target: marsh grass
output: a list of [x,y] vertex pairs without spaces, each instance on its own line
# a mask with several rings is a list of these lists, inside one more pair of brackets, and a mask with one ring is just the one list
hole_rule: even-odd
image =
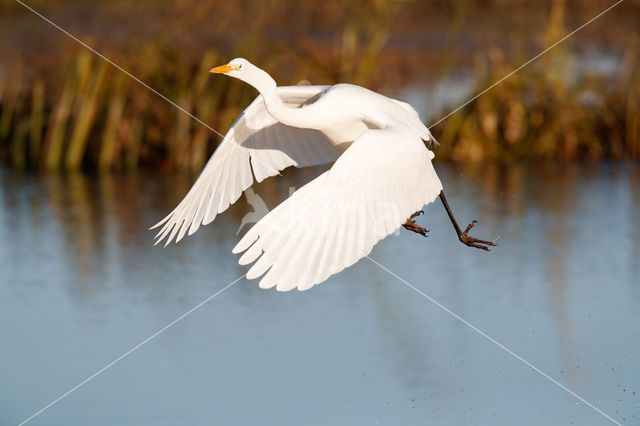
[[[623,64],[618,78],[576,73],[576,58],[568,50],[567,45],[560,45],[534,64],[506,80],[445,121],[441,128],[433,131],[441,143],[438,153],[438,157],[461,161],[481,161],[488,160],[504,162],[533,159],[557,159],[567,161],[582,159],[640,160],[639,145],[640,66],[638,60],[638,40],[634,37],[625,52]],[[475,66],[476,83],[473,92],[477,93],[497,81],[528,58],[506,62],[501,51],[494,48],[486,58],[479,58]],[[566,30],[563,25],[564,1],[556,0],[551,11],[550,24],[545,37],[547,46],[562,37]]]
[[[56,70],[57,76],[37,77],[28,83],[20,77],[10,78],[11,84],[0,88],[0,155],[3,162],[19,168],[42,168],[48,170],[76,170],[82,167],[104,171],[115,169],[134,169],[144,165],[169,169],[200,169],[220,141],[220,137],[102,60],[83,50],[73,53],[67,66]],[[239,81],[223,78],[212,79],[207,70],[225,60],[219,52],[207,51],[198,64],[192,64],[178,51],[149,49],[138,61],[124,66],[127,70],[212,127],[224,132],[258,92]],[[340,57],[343,64],[340,75],[347,80],[365,83],[374,68],[376,55],[383,46],[386,36],[381,32],[369,39],[362,52],[354,48],[345,48]],[[355,24],[345,31],[345,39],[361,39],[359,26]],[[250,42],[240,43],[235,56],[253,56],[247,52]],[[296,68],[302,70],[310,68],[310,64],[296,63]]]
[[[18,168],[57,170],[97,169],[102,170],[148,168],[200,170],[221,138],[85,49],[68,53],[66,65],[25,74],[23,64],[16,64],[9,73],[8,84],[0,85],[0,159]],[[535,64],[508,79],[436,127],[433,133],[441,143],[437,153],[438,159],[465,161],[495,160],[501,162],[546,158],[566,160],[593,159],[640,160],[640,90],[638,41],[636,37],[626,50],[623,65],[617,78],[579,74],[574,71],[574,57],[565,45],[558,47]],[[196,62],[180,51],[169,49],[162,39],[146,45],[141,54],[127,59],[108,54],[126,69],[223,134],[256,93],[254,89],[238,81],[224,78],[212,79],[207,70],[233,56],[256,57],[265,68],[279,73],[285,63],[289,84],[306,79],[323,85],[343,81],[377,87],[387,64],[380,64],[380,57],[389,36],[396,6],[388,2],[372,1],[368,13],[352,13],[333,46],[320,50],[331,53],[320,57],[313,41],[301,35],[295,45],[268,45],[269,51],[259,50],[262,17],[257,16],[231,54],[215,50],[206,51]],[[487,56],[477,58],[474,65],[475,91],[482,90],[529,58],[523,54],[507,61],[502,50],[494,47]],[[457,2],[437,78],[450,73],[456,55],[454,39],[465,21],[468,2]],[[548,45],[568,32],[563,24],[565,1],[554,0],[544,41]],[[442,115],[426,119],[431,123]],[[443,113],[458,106],[450,105]]]
[[[640,94],[637,67],[615,82],[595,77],[583,77],[574,82],[556,78],[541,68],[537,71],[529,70],[528,76],[515,76],[478,99],[450,118],[434,132],[440,143],[439,156],[462,161],[496,160],[504,162],[527,159],[559,159],[563,160],[590,159],[640,160],[638,147],[639,139],[638,109]],[[497,54],[489,61],[476,87],[479,91],[496,81],[506,70]]]

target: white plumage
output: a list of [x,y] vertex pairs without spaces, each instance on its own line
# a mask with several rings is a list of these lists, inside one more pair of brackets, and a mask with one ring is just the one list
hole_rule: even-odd
[[237,119],[187,195],[171,213],[153,228],[161,226],[156,243],[166,238],[166,244],[196,231],[201,224],[208,224],[238,198],[253,182],[253,174],[258,182],[290,166],[302,167],[336,161],[332,168],[304,186],[259,221],[233,249],[233,253],[243,253],[239,261],[242,265],[255,262],[246,275],[250,279],[263,276],[259,287],[286,291],[295,288],[305,290],[349,266],[368,254],[376,243],[398,229],[407,217],[436,198],[443,188],[430,161],[435,156],[422,141],[432,142],[432,136],[409,105],[358,86],[351,85],[278,87],[268,74],[243,59],[236,59],[212,70],[241,79],[254,86],[261,93]]
[[[224,211],[239,198],[243,191],[253,184],[252,169],[258,183],[289,166],[302,167],[326,163],[336,160],[341,151],[335,146],[319,131],[288,126],[281,123],[268,113],[261,94],[252,103],[236,120],[195,183],[181,203],[166,217],[151,229],[164,225],[156,237],[156,244],[168,236],[165,246],[175,238],[176,242],[181,240],[187,231],[189,235],[197,231],[201,224],[205,225],[213,221],[217,214]],[[286,105],[297,107],[314,95],[321,93],[328,86],[293,86],[277,88],[277,93]]]

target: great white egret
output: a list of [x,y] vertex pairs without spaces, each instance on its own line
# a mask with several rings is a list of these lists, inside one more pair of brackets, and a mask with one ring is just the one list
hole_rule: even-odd
[[166,245],[198,230],[201,224],[207,224],[237,200],[243,191],[252,185],[254,179],[259,182],[290,166],[303,167],[336,161],[331,168],[301,188],[255,224],[233,249],[234,253],[243,253],[238,262],[243,265],[257,261],[248,271],[247,278],[252,279],[264,275],[259,287],[286,291],[296,288],[306,290],[366,256],[376,243],[402,226],[423,236],[429,231],[415,223],[416,211],[440,197],[461,242],[469,246],[486,250],[495,243],[467,236],[475,221],[462,231],[454,219],[431,161],[435,155],[423,142],[434,143],[433,137],[410,105],[355,85],[341,84],[330,86],[296,86],[278,87],[270,75],[241,57],[209,71],[235,77],[255,87],[261,93],[236,120],[188,193],[175,209],[153,228],[162,226],[157,236],[156,244],[166,238]]

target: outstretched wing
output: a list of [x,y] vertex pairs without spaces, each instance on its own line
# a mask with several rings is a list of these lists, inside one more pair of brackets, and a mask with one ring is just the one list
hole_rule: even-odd
[[260,287],[265,288],[276,286],[277,290],[286,291],[296,288],[305,290],[349,266],[368,254],[376,243],[398,229],[408,216],[436,198],[442,187],[430,160],[435,156],[426,148],[418,135],[403,125],[397,124],[385,128],[368,130],[349,147],[331,169],[303,187],[256,224],[233,249],[234,253],[244,252],[239,261],[240,265],[256,261],[247,274],[247,278],[256,278],[266,273],[260,282]]
[[[236,120],[186,196],[170,214],[150,229],[162,226],[156,237],[156,244],[166,238],[166,246],[173,240],[180,241],[186,233],[190,235],[197,231],[201,224],[205,225],[213,221],[217,214],[225,210],[240,197],[241,193],[253,183],[252,170],[258,182],[290,166],[301,167],[326,163],[336,160],[341,152],[318,130],[296,128],[282,124],[270,115],[266,108],[262,95],[258,95],[252,103]],[[277,92],[285,104],[298,107],[306,103],[312,102],[327,86],[286,86],[277,88]]]

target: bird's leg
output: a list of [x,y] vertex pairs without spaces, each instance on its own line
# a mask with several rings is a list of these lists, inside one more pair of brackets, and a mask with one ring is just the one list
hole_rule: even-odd
[[472,229],[477,222],[476,220],[472,221],[467,227],[463,233],[460,228],[456,220],[453,215],[446,199],[443,191],[441,191],[439,196],[451,221],[460,241],[464,244],[470,247],[473,247],[489,251],[489,248],[486,246],[497,246],[494,242],[483,240],[478,239],[468,236],[468,232]]
[[430,231],[425,228],[418,225],[417,225],[413,219],[421,214],[425,213],[421,210],[411,215],[405,222],[402,226],[406,229],[410,231],[415,232],[423,236],[427,237],[426,233]]

